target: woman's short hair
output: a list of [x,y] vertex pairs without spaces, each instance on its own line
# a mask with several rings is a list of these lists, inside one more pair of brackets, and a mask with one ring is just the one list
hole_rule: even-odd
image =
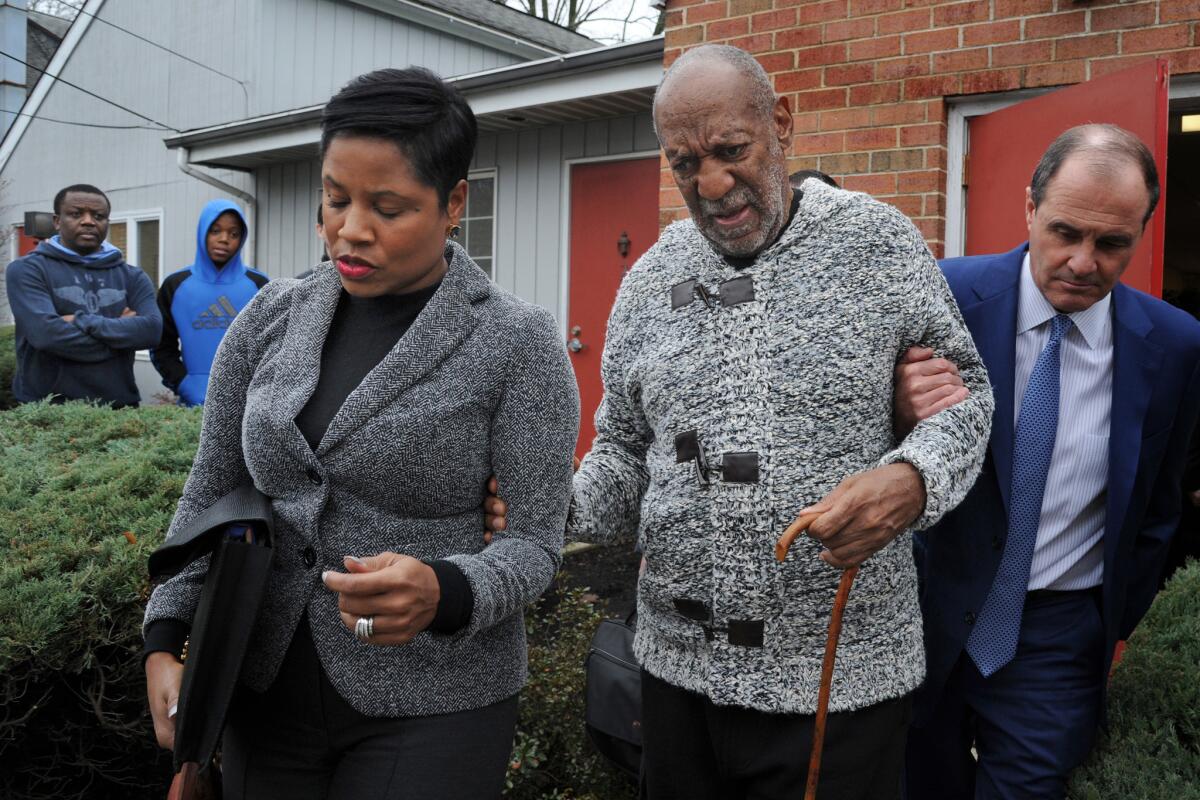
[[361,136],[391,141],[408,158],[418,179],[437,191],[441,206],[446,207],[451,191],[460,180],[466,179],[477,141],[477,123],[472,110],[459,92],[431,71],[418,66],[405,69],[382,69],[355,77],[330,99],[322,112],[321,157],[337,136]]

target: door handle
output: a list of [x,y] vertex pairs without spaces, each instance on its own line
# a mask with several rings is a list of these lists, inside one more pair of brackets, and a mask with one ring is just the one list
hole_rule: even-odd
[[578,353],[582,351],[585,346],[581,341],[579,337],[581,331],[581,327],[577,325],[572,327],[570,331],[571,337],[567,342],[567,349],[573,353]]

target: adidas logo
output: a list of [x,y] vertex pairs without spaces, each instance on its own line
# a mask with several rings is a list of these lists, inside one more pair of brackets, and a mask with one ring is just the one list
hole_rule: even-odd
[[214,329],[219,328],[224,329],[228,328],[238,313],[226,296],[220,296],[217,301],[199,314],[192,324],[193,329]]

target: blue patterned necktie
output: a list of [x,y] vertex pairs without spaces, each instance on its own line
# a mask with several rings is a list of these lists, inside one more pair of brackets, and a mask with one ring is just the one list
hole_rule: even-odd
[[1072,325],[1070,317],[1059,313],[1053,318],[1050,337],[1035,363],[1024,392],[1015,434],[1009,516],[1009,530],[1000,565],[983,607],[967,640],[966,649],[983,676],[989,677],[1010,662],[1015,656],[1047,477],[1055,442],[1059,414],[1060,344]]

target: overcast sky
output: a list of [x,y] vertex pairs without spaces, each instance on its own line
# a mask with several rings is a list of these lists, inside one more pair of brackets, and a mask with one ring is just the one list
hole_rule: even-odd
[[622,21],[632,8],[632,18],[637,21],[628,26],[625,41],[641,40],[652,36],[657,19],[658,11],[652,7],[652,0],[609,0],[606,6],[597,15],[606,19],[588,22],[579,30],[583,34],[599,41],[609,44],[619,41],[625,27]]
[[[622,40],[633,41],[644,39],[653,35],[658,11],[651,6],[652,0],[583,0],[592,3],[607,3],[597,16],[602,18],[585,24],[579,32],[608,45]],[[28,8],[73,19],[78,6],[82,5],[82,0],[29,0]],[[523,0],[506,0],[506,5],[521,8]],[[631,23],[627,26],[623,20],[631,10]]]

